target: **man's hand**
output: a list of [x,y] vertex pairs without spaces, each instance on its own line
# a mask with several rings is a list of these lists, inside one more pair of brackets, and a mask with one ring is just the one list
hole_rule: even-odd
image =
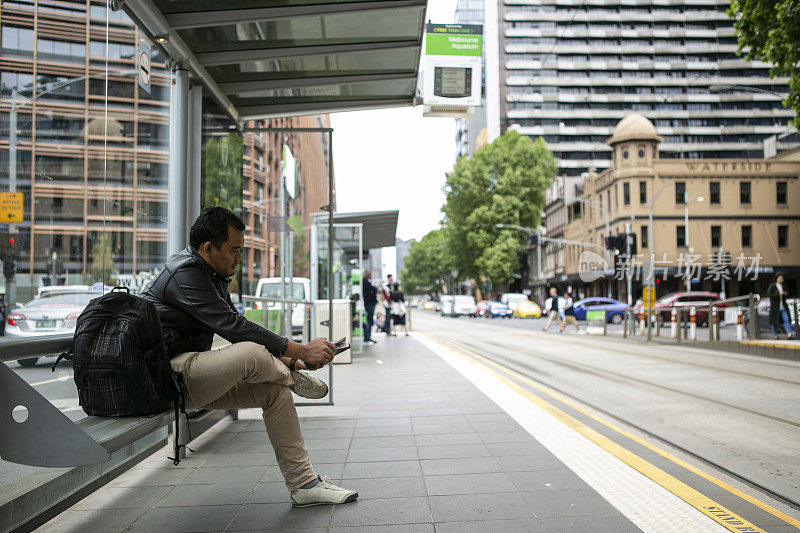
[[333,360],[335,345],[324,338],[319,338],[312,340],[308,345],[301,345],[290,340],[286,355],[293,357],[311,365],[318,365],[322,366]]

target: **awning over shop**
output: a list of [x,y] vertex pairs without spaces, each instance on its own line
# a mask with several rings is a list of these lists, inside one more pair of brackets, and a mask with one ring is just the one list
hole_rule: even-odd
[[427,0],[276,0],[269,2],[250,0],[126,0],[122,8],[173,59],[189,70],[192,77],[200,81],[217,102],[237,121],[281,116],[412,105],[415,96]]

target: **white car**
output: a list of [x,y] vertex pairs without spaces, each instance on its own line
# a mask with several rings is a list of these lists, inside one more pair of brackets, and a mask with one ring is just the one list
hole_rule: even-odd
[[[283,287],[284,283],[280,277],[273,277],[269,278],[261,278],[258,283],[256,289],[256,296],[275,299],[283,299]],[[293,300],[309,301],[310,297],[310,279],[302,277],[294,277],[292,280],[292,286],[290,288],[287,282],[286,299]],[[300,304],[291,304],[291,312],[292,334],[302,334],[303,322],[306,316],[306,305]],[[267,302],[267,310],[276,310],[281,309],[281,304],[277,302]],[[256,302],[256,309],[262,309],[263,305],[259,302]]]
[[[85,290],[81,292],[73,291],[61,294],[46,294],[14,309],[8,316],[5,331],[7,337],[27,338],[58,334],[73,333],[75,329],[78,317],[91,300],[102,295],[103,291]],[[35,365],[37,358],[29,358],[18,361],[21,366],[30,367]]]
[[454,297],[453,308],[453,317],[464,316],[477,317],[477,308],[475,298],[469,295],[457,295]]

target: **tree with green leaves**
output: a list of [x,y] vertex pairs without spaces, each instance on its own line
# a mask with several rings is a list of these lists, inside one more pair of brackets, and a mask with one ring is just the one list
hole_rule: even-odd
[[513,273],[520,267],[519,250],[527,246],[525,233],[517,230],[497,228],[496,224],[510,224],[533,228],[538,227],[547,189],[557,170],[557,162],[542,138],[531,139],[512,130],[478,150],[471,158],[461,157],[451,172],[447,174],[445,187],[446,201],[443,209],[454,263],[463,276],[474,279],[489,278],[493,284],[504,284],[511,280]]
[[405,267],[400,275],[403,285],[403,290],[408,294],[433,293],[443,292],[445,283],[450,280],[452,272],[455,267],[450,251],[449,239],[445,228],[441,228],[427,233],[420,241],[411,243],[409,254],[405,260]]
[[111,240],[109,234],[100,234],[92,245],[91,252],[91,257],[92,263],[87,276],[87,284],[92,284],[97,282],[101,282],[107,285],[115,285],[117,272],[114,262]]
[[733,20],[739,43],[738,54],[749,60],[758,60],[773,64],[770,71],[770,77],[789,76],[789,95],[783,103],[795,111],[795,116],[792,123],[795,128],[800,129],[800,0],[732,0],[727,12]]

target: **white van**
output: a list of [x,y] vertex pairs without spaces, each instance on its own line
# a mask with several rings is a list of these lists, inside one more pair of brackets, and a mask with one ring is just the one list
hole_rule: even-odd
[[[283,299],[283,283],[280,277],[260,278],[256,288],[255,296],[260,297],[279,299]],[[286,298],[290,300],[297,300],[310,301],[310,279],[302,277],[294,277],[292,280],[292,286],[290,289],[287,282]],[[291,322],[293,334],[297,334],[302,332],[303,322],[306,315],[306,306],[299,304],[292,304]],[[282,304],[275,302],[271,302],[267,304],[267,309],[280,309]],[[256,302],[256,309],[262,309],[262,303]]]
[[441,316],[453,316],[454,304],[454,295],[442,295],[440,300],[441,304],[441,308],[440,310]]
[[454,295],[453,310],[453,317],[464,316],[477,317],[477,309],[474,297],[470,295]]

